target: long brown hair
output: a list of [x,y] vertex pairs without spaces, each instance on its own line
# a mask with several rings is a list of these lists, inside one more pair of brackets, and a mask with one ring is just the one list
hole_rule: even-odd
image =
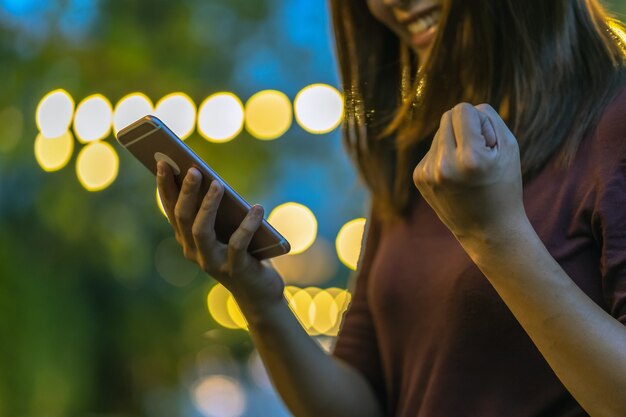
[[379,213],[389,218],[397,218],[406,215],[417,192],[411,182],[412,169],[426,152],[443,113],[460,102],[488,103],[497,109],[506,102],[508,109],[507,124],[519,141],[523,176],[528,178],[541,169],[551,157],[556,156],[564,164],[570,163],[581,139],[594,127],[604,108],[625,83],[626,45],[614,28],[619,23],[609,17],[597,0],[443,0],[438,32],[427,63],[420,66],[416,55],[387,28],[371,15],[364,1],[348,0],[330,0],[339,63],[345,98],[344,144],[356,164],[361,177],[369,189]]

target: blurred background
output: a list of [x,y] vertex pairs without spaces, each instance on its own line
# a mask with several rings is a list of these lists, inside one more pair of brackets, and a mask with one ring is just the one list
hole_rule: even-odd
[[[246,324],[229,292],[185,259],[159,206],[154,177],[114,140],[115,131],[147,113],[159,116],[249,202],[263,204],[269,221],[292,242],[293,253],[273,261],[288,285],[286,295],[303,326],[325,349],[330,349],[350,300],[349,285],[359,252],[367,197],[341,147],[339,128],[343,112],[327,3],[307,0],[0,0],[0,416],[185,416],[240,417],[289,415],[271,385],[246,330]],[[622,21],[626,13],[626,0],[604,4]]]

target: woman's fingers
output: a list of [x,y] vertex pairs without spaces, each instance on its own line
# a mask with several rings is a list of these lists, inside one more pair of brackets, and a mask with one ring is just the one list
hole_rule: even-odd
[[217,269],[224,263],[225,255],[225,245],[217,240],[215,229],[215,221],[219,205],[221,201],[224,191],[223,187],[218,181],[214,180],[203,200],[192,227],[192,235],[200,256],[199,262],[201,267],[207,272]]
[[195,168],[190,168],[184,179],[178,199],[174,211],[177,225],[183,241],[183,250],[186,258],[195,260],[196,247],[192,231],[192,226],[198,210],[198,193],[202,177],[200,172]]
[[227,262],[228,270],[232,275],[245,270],[248,266],[247,262],[251,259],[247,257],[247,250],[254,234],[260,226],[263,219],[263,207],[259,205],[255,205],[250,210],[236,231],[232,235],[229,240],[228,247]]

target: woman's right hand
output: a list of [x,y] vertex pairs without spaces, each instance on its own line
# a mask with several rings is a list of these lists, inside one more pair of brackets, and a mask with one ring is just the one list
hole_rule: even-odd
[[214,227],[217,210],[224,192],[223,186],[217,181],[213,181],[209,190],[205,196],[199,196],[199,189],[202,175],[199,170],[192,168],[187,172],[180,189],[174,179],[173,171],[167,163],[160,161],[157,165],[157,183],[159,192],[167,217],[174,230],[176,239],[183,249],[184,256],[197,264],[207,273],[216,279],[232,293],[242,310],[255,310],[280,302],[283,298],[284,284],[282,278],[269,262],[262,262],[248,253],[247,249],[254,234],[261,224],[263,217],[263,208],[259,205],[254,205],[230,239],[227,245],[217,240]]

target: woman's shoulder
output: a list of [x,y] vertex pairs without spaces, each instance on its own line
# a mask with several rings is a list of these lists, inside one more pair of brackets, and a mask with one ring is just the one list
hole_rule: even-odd
[[576,156],[577,163],[576,164],[586,166],[597,174],[602,176],[609,175],[617,169],[622,161],[626,161],[626,86],[623,86],[613,97],[605,107],[595,126],[581,143]]
[[622,86],[605,108],[597,124],[597,139],[604,141],[609,141],[626,142],[626,86]]

